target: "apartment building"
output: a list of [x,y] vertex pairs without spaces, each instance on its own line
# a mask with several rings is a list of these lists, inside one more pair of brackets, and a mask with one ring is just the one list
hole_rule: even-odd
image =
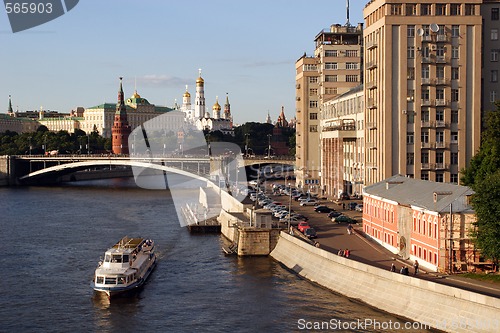
[[361,24],[355,27],[348,24],[343,26],[336,24],[316,35],[314,57],[304,55],[296,61],[296,115],[297,121],[296,128],[297,132],[296,145],[296,182],[298,186],[302,186],[313,192],[321,192],[322,186],[320,185],[321,169],[320,121],[323,110],[323,103],[359,85],[362,80],[362,41],[363,25]]
[[500,99],[500,90],[499,69],[500,65],[499,61],[500,55],[500,41],[499,37],[500,23],[500,0],[483,0],[483,4],[481,6],[481,13],[483,20],[483,36],[482,87],[482,108],[483,112],[491,110],[496,110],[494,103]]
[[377,183],[396,174],[401,174],[419,179],[443,182],[459,183],[459,173],[479,148],[481,124],[481,61],[482,31],[481,0],[458,1],[454,0],[427,1],[373,0],[366,5],[363,12],[365,23],[364,35],[365,117],[365,185]]

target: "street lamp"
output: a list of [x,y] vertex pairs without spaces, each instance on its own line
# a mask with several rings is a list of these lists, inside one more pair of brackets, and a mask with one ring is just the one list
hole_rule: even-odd
[[90,135],[87,135],[87,155],[90,155]]
[[267,153],[268,158],[270,158],[271,146],[271,139],[272,135],[270,134],[267,135],[268,139],[268,155]]
[[289,204],[288,221],[288,232],[290,232],[291,216],[291,212],[292,198],[291,183],[289,183]]
[[250,134],[249,133],[245,133],[246,142],[245,145],[245,154],[247,158],[248,156],[248,150],[249,136]]
[[29,136],[29,154],[31,157],[32,153],[32,138],[33,137]]

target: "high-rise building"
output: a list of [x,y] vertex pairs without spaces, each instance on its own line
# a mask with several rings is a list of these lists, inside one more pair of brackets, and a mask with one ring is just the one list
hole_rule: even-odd
[[460,170],[464,168],[479,148],[481,121],[481,73],[482,19],[480,11],[482,0],[454,0],[424,1],[372,0],[364,8],[365,27],[364,32],[365,125],[365,185],[377,183],[396,174],[401,174],[425,180],[458,183]]
[[482,84],[482,108],[483,112],[491,110],[496,110],[494,103],[500,99],[499,58],[500,58],[500,40],[499,35],[500,31],[500,0],[483,0],[483,4],[481,6],[481,13],[483,20],[483,59],[482,63],[483,67]]
[[321,169],[320,124],[323,103],[359,85],[362,81],[362,59],[363,55],[362,46],[363,25],[359,24],[355,28],[348,23],[343,26],[337,24],[331,26],[329,30],[323,30],[315,36],[315,48],[314,57],[309,57],[304,54],[296,63],[296,128],[297,132],[296,143],[296,177],[297,185],[304,186],[314,192],[319,192],[320,188]]

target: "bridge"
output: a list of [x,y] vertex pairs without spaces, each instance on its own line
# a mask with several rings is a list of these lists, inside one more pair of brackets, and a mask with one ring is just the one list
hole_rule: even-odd
[[[206,179],[217,170],[222,170],[225,162],[235,157],[233,156],[171,156],[167,157],[161,156],[125,156],[103,155],[68,155],[46,156],[19,155],[15,156],[5,156],[0,161],[0,181],[11,185],[20,184],[55,183],[60,182],[63,176],[82,171],[124,170],[124,168],[136,167],[146,169],[153,169],[180,174],[194,178]],[[253,156],[240,159],[235,159],[238,163],[237,168],[248,167],[254,165],[280,164],[295,165],[295,159],[291,156],[281,156],[270,158],[266,156]]]

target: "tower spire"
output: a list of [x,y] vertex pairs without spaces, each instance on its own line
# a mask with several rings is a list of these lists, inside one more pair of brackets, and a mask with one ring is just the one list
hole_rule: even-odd
[[9,95],[9,98],[8,111],[6,111],[10,114],[14,113],[13,112],[11,99],[11,95]]
[[346,0],[346,10],[347,20],[346,25],[347,27],[351,26],[350,22],[349,7],[349,0]]
[[122,81],[123,77],[119,77],[120,81],[117,104],[116,109],[112,131],[112,149],[114,154],[129,154],[128,143],[128,138],[131,132],[131,128],[128,122],[127,118],[126,107],[124,101],[124,95]]

